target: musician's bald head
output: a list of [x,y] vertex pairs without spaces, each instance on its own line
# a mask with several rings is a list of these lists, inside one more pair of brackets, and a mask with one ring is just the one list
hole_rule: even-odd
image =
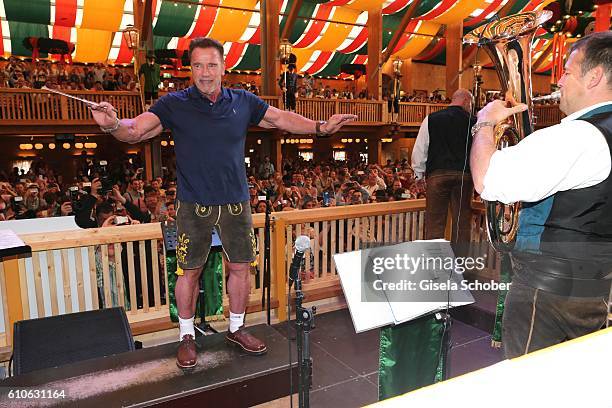
[[471,112],[474,102],[472,94],[469,90],[461,88],[453,93],[451,100],[451,105],[455,105],[463,107],[466,111]]

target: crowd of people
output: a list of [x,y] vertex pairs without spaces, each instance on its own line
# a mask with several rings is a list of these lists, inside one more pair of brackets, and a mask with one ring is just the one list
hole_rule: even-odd
[[[78,223],[85,227],[102,227],[107,218],[96,218],[97,206],[103,202],[113,209],[105,214],[127,216],[130,222],[147,222],[162,221],[175,218],[176,182],[172,171],[152,180],[145,180],[141,163],[124,160],[99,165],[104,162],[83,156],[80,160],[76,179],[68,180],[41,160],[34,161],[27,173],[14,167],[10,174],[0,173],[0,220],[35,218],[75,215]],[[385,166],[360,162],[331,162],[315,164],[301,159],[284,161],[281,169],[276,169],[268,156],[262,160],[256,161],[247,170],[252,213],[261,213],[266,211],[266,199],[271,205],[271,211],[283,211],[392,201],[421,198],[425,197],[425,181],[415,179],[413,170],[406,160],[394,162],[388,160]]]
[[106,65],[101,63],[87,65],[73,64],[66,64],[62,62],[53,63],[47,60],[31,61],[21,60],[11,56],[8,61],[0,71],[0,87],[13,88],[26,88],[39,89],[43,87],[65,90],[119,91],[133,91],[139,89],[138,81],[131,68]]

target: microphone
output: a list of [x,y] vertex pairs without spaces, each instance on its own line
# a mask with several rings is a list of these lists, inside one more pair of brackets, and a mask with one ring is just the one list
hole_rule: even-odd
[[304,252],[309,249],[310,245],[310,240],[308,236],[302,235],[296,238],[295,245],[295,253],[290,266],[289,273],[289,289],[298,278],[298,276],[302,261],[304,256]]

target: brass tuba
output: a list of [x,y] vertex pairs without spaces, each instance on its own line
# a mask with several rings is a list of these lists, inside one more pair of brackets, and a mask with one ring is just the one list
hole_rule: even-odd
[[[522,139],[533,132],[533,114],[531,76],[531,49],[536,30],[552,16],[552,11],[527,12],[508,16],[481,26],[464,36],[463,43],[476,44],[487,52],[496,69],[501,85],[505,100],[517,103],[523,103],[528,106],[528,110],[516,114],[496,126],[494,132],[496,146],[499,150],[516,144]],[[486,201],[486,210],[487,230],[490,243],[497,251],[508,251],[513,248],[517,232],[520,203],[508,205],[498,202],[492,202]]]

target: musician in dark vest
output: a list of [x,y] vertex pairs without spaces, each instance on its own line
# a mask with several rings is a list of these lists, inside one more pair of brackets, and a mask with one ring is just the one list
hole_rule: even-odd
[[[417,179],[426,176],[426,204],[425,233],[426,239],[439,239],[444,237],[449,206],[451,210],[454,231],[452,235],[452,243],[467,243],[470,239],[471,205],[473,186],[468,160],[471,142],[469,136],[471,127],[476,120],[471,114],[473,103],[473,96],[468,90],[460,89],[453,94],[450,106],[427,116],[422,123],[412,152],[412,165]],[[455,251],[466,246],[455,246]]]
[[493,140],[493,126],[513,114],[528,109],[524,103],[511,107],[511,102],[492,101],[479,112],[470,161],[475,188],[484,199],[506,203],[522,202],[516,243],[511,255],[513,274],[512,285],[506,299],[502,338],[506,357],[512,358],[596,331],[603,326],[607,318],[612,268],[612,179],[611,175],[612,125],[612,31],[592,34],[576,42],[565,65],[565,71],[559,81],[561,111],[567,115],[560,124],[536,131],[514,146],[497,152]]

